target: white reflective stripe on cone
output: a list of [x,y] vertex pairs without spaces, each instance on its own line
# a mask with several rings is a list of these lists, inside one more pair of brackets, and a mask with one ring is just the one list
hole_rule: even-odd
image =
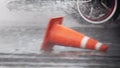
[[98,42],[95,46],[96,51],[97,50],[101,50],[100,49],[102,45],[103,44]]
[[90,38],[86,36],[84,37],[83,38],[80,45],[81,48],[86,48],[86,45],[89,39]]

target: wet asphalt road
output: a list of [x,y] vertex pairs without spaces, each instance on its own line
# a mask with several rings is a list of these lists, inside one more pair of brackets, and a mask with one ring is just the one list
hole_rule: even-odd
[[33,26],[34,27],[26,26],[16,26],[12,27],[8,27],[5,29],[1,29],[0,32],[0,42],[2,46],[0,48],[0,67],[3,68],[42,68],[40,67],[46,68],[50,67],[51,68],[119,68],[120,66],[120,45],[120,27],[109,28],[105,28],[87,27],[77,27],[71,29],[73,29],[84,34],[108,45],[109,48],[107,52],[101,52],[92,50],[82,49],[73,48],[67,47],[58,46],[54,47],[54,49],[53,53],[44,54],[39,51],[40,47],[44,33],[45,30],[46,29]]
[[[0,0],[0,49],[0,68],[120,68],[120,41],[120,27],[115,27],[109,28],[98,25],[92,25],[90,24],[86,25],[82,25],[87,22],[81,22],[82,24],[78,23],[81,19],[79,18],[73,17],[72,14],[76,13],[74,5],[75,1],[73,2],[68,2],[68,1],[60,3],[61,2],[43,2],[40,6],[40,2],[35,2],[33,0],[29,0],[29,1],[33,1],[34,3],[30,2],[30,3],[25,2],[25,0],[8,0]],[[49,53],[47,54],[41,53],[40,48],[42,42],[45,29],[47,22],[50,17],[54,17],[58,16],[64,16],[65,18],[63,25],[71,28],[86,35],[95,39],[108,45],[109,48],[107,52],[102,52],[91,50],[67,47],[57,46],[54,47],[54,49],[53,53]],[[119,23],[120,20],[116,21]]]

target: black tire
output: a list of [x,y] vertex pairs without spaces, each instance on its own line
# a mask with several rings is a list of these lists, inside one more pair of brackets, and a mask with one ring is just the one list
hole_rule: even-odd
[[120,6],[119,8],[120,4],[120,0],[118,0],[118,3],[116,11],[113,17],[112,17],[114,21],[119,17],[120,11]]
[[[89,15],[90,15],[90,11],[89,10],[94,9],[94,10],[99,11],[99,14],[100,14],[101,10],[99,10],[99,9],[101,9],[101,7],[100,8],[99,7],[96,8],[96,6],[92,5],[90,2],[86,2],[86,4],[88,3],[88,4],[91,4],[91,5],[89,5],[87,6],[87,9],[85,9],[83,7],[85,7],[86,8],[86,6],[84,6],[83,4],[80,4],[81,3],[79,0],[77,0],[77,9],[82,19],[81,20],[83,23],[84,21],[88,23],[92,23],[92,24],[102,24],[102,23],[106,23],[106,22],[115,20],[119,15],[120,10],[119,10],[120,8],[119,8],[119,4],[118,3],[119,3],[119,0],[109,0],[110,2],[109,4],[110,4],[110,6],[108,5],[109,7],[108,7],[109,9],[104,10],[103,8],[105,8],[105,7],[103,7],[103,5],[102,5],[102,8],[104,13],[105,12],[102,17],[102,15],[100,16],[100,15],[98,15],[98,17],[97,17],[97,13],[96,13],[96,18],[95,17],[92,17],[93,15],[92,14],[95,14],[95,13],[92,12],[91,17]],[[91,1],[99,1],[99,2],[103,0],[91,0]],[[94,5],[101,5],[101,4],[99,4],[98,3]],[[94,6],[92,9],[90,6]],[[87,12],[89,13],[87,17]],[[105,2],[104,4],[106,6],[105,3],[108,4]],[[88,6],[90,7],[89,9]],[[95,7],[95,9],[94,8]],[[87,11],[85,12],[85,11]],[[105,1],[105,0],[104,1]],[[107,1],[107,0],[106,0]],[[84,2],[83,2],[84,3]],[[93,2],[92,2],[93,3]],[[102,3],[102,2],[101,3]],[[98,9],[98,10],[97,9]],[[84,10],[85,10],[85,11]],[[84,12],[83,11],[84,11]],[[106,11],[106,12],[105,11]],[[86,14],[85,14],[86,13]]]

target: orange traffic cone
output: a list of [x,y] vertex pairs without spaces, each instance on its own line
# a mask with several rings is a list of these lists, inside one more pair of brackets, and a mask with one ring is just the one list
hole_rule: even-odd
[[49,22],[45,35],[42,45],[41,50],[44,51],[51,51],[54,45],[60,45],[70,47],[80,48],[93,49],[102,51],[106,51],[108,47],[106,45],[99,42],[95,40],[84,35],[73,30],[65,27],[61,25],[63,18],[64,17],[59,17],[57,18],[52,18]]

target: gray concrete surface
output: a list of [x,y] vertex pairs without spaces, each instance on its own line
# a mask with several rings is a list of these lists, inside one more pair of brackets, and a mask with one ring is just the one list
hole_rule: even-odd
[[[23,3],[20,2],[18,6],[18,3],[17,6],[13,4],[15,2],[13,1],[18,1],[20,0],[0,0],[0,26],[0,68],[119,68],[120,66],[120,52],[119,54],[120,48],[120,37],[120,27],[115,25],[117,27],[113,27],[109,28],[107,26],[97,25],[91,25],[93,24],[88,25],[80,24],[78,20],[74,18],[70,15],[72,13],[65,13],[62,9],[62,11],[57,10],[54,8],[54,11],[50,11],[53,7],[49,7],[48,11],[46,8],[49,6],[43,8],[42,10],[38,10],[39,8],[33,10],[34,4],[28,4],[30,5],[23,4],[25,0],[21,0]],[[56,46],[55,45],[53,53],[45,54],[40,51],[41,42],[42,42],[46,26],[50,17],[56,17],[58,16],[64,16],[64,18],[63,25],[70,28],[82,33],[99,41],[104,43],[108,45],[109,48],[107,52],[102,52],[91,50],[81,49],[68,47]],[[10,7],[5,7],[12,1],[12,5],[10,4],[8,5],[15,6],[10,9]],[[65,10],[67,8],[66,4],[63,9]],[[119,19],[117,22],[119,23]],[[114,24],[109,24],[112,25]],[[21,5],[22,3],[22,7]]]
[[120,45],[119,47],[120,42],[118,41],[120,41],[119,37],[120,35],[119,30],[120,32],[119,28],[98,28],[94,27],[94,28],[89,27],[91,28],[77,27],[71,29],[73,29],[84,34],[100,41],[108,45],[109,48],[107,52],[105,53],[92,50],[82,49],[72,48],[68,47],[56,46],[53,53],[45,54],[44,54],[40,52],[40,48],[44,33],[45,29],[43,28],[32,27],[28,27],[24,26],[26,27],[13,27],[8,29],[4,29],[0,31],[0,52],[0,66],[5,67],[11,67],[18,68],[16,67],[23,68],[30,68],[28,67],[35,68],[41,67],[46,68],[50,67],[53,68],[73,68],[71,67],[78,68],[100,68],[102,67],[107,68],[105,67],[114,68],[118,68],[120,67],[119,62],[120,64],[120,55],[119,50],[120,52]]

